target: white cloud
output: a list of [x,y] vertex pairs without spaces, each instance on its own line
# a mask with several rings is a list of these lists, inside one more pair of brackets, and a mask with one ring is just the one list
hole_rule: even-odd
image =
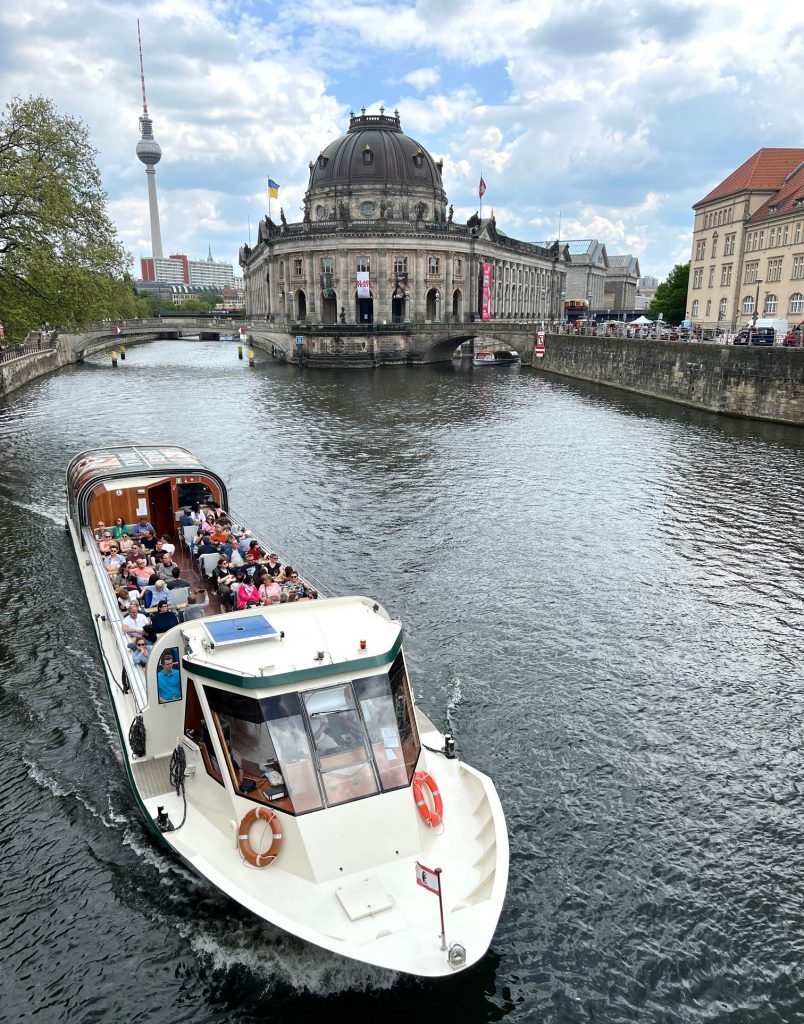
[[410,84],[420,91],[435,87],[438,83],[440,79],[439,73],[433,68],[420,68],[407,74],[402,77],[402,81]]

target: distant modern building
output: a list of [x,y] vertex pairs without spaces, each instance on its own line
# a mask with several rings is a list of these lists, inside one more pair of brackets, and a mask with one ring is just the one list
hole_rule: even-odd
[[692,207],[695,211],[687,303],[688,317],[701,324],[732,330],[761,316],[780,318],[794,324],[804,319],[804,149],[761,148]]
[[609,258],[609,267],[605,280],[603,302],[605,309],[623,311],[636,309],[636,302],[638,282],[640,278],[640,271],[638,259],[632,255],[614,255]]
[[276,323],[357,324],[466,320],[482,317],[485,306],[491,318],[543,319],[559,316],[568,258],[557,242],[537,245],[511,238],[498,228],[494,217],[471,216],[465,224],[456,223],[442,180],[443,163],[402,132],[398,110],[390,117],[381,107],[379,115],[352,114],[347,133],[328,144],[310,164],[302,222],[288,223],[281,209],[279,225],[266,216],[259,224],[257,244],[240,248],[248,314]]
[[141,275],[143,281],[160,281],[168,283],[185,284],[195,287],[214,287],[219,289],[236,286],[233,264],[214,260],[210,251],[206,260],[189,260],[185,254],[173,254],[167,258],[141,257]]

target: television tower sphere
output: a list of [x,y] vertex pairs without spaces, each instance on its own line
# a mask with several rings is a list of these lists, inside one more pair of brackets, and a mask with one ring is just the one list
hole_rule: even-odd
[[137,144],[136,149],[136,154],[139,160],[144,164],[152,167],[160,161],[162,154],[161,148],[153,136],[152,122],[150,118],[141,116],[140,118],[141,138]]

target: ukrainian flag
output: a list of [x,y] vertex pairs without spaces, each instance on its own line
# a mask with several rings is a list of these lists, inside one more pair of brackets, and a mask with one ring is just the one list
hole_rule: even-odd
[[273,180],[269,178],[268,185],[268,194],[270,198],[278,198],[279,191],[280,185]]

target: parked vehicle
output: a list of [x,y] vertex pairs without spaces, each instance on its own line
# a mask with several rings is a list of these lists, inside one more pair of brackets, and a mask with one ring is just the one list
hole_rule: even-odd
[[797,347],[801,347],[804,342],[804,320],[788,332],[784,337],[782,344],[786,346]]

